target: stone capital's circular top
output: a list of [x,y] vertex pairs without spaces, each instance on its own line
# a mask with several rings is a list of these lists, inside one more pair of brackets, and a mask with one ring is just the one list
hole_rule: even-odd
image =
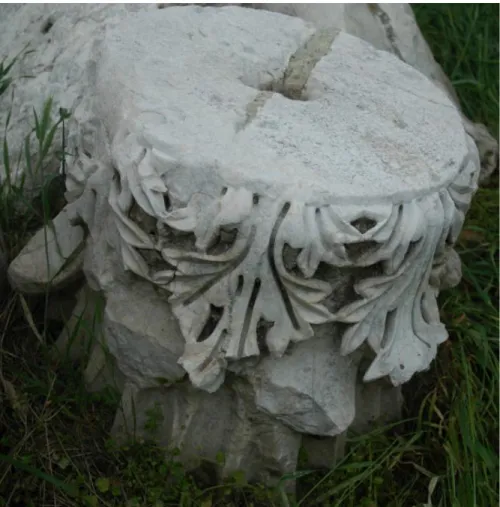
[[444,93],[419,72],[386,52],[376,50],[366,42],[344,33],[322,32],[299,19],[273,13],[233,7],[205,8],[189,6],[139,14],[108,31],[97,52],[97,88],[96,105],[112,137],[125,121],[132,120],[146,144],[156,149],[153,161],[168,186],[184,201],[200,190],[219,194],[221,186],[245,186],[254,192],[312,202],[370,202],[407,200],[446,185],[455,177],[468,154],[466,136],[459,113]]

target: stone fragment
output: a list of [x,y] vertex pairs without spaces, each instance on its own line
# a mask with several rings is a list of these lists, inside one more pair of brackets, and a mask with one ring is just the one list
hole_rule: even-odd
[[456,287],[460,282],[462,275],[462,270],[461,261],[459,256],[455,249],[449,247],[445,252],[441,263],[435,267],[431,276],[431,283],[440,290],[444,290]]
[[[97,70],[95,104],[111,137],[110,148],[116,173],[110,185],[106,219],[114,215],[114,227],[108,221],[105,231],[113,235],[114,255],[119,254],[123,268],[167,291],[186,344],[180,361],[194,385],[213,393],[222,385],[228,364],[260,355],[263,345],[259,343],[260,326],[270,324],[264,343],[273,358],[280,358],[292,343],[312,338],[315,325],[337,322],[347,323],[340,351],[347,356],[367,343],[377,355],[364,380],[389,376],[396,386],[430,365],[438,346],[447,336],[436,309],[436,290],[428,286],[429,269],[460,227],[477,179],[478,152],[464,130],[460,114],[445,93],[419,72],[388,53],[347,34],[318,31],[299,19],[229,7],[220,10],[176,7],[154,16],[142,12],[106,33],[104,44],[96,49]],[[320,265],[364,271],[360,279],[353,279],[354,300],[327,302],[334,285],[316,274]],[[298,251],[296,272],[288,272],[281,253],[287,245]],[[220,23],[227,25],[223,36],[218,36]]]
[[498,142],[488,131],[484,125],[472,122],[464,116],[463,118],[464,125],[467,132],[474,140],[478,149],[481,162],[481,170],[479,178],[479,183],[484,184],[488,182],[490,177],[499,167],[499,151]]
[[71,218],[71,205],[68,205],[47,225],[39,230],[30,240],[9,266],[8,276],[11,286],[18,291],[29,294],[37,294],[44,293],[47,289],[54,290],[62,288],[72,282],[81,275],[81,271],[83,259],[83,250],[85,238],[85,233],[82,227],[73,225]]
[[227,478],[238,472],[243,472],[246,480],[276,485],[283,474],[294,472],[301,440],[300,435],[255,408],[251,386],[240,380],[236,381],[212,394],[197,390],[187,382],[164,388],[138,390],[129,384],[124,389],[122,400],[113,428],[113,433],[117,439],[125,439],[133,435],[137,438],[153,438],[166,448],[179,450],[179,458],[188,469],[195,469],[204,464],[212,468],[219,478]]
[[117,287],[106,295],[106,306],[104,311],[103,330],[105,347],[116,359],[119,368],[129,381],[140,387],[154,387],[176,382],[186,375],[186,371],[177,363],[184,350],[184,342],[177,323],[165,298],[161,297],[151,285],[138,281],[127,286]]
[[276,418],[298,432],[320,436],[336,436],[346,431],[355,417],[355,397],[357,366],[355,358],[340,356],[340,337],[316,331],[320,336],[295,345],[290,352],[277,360],[267,357],[262,359],[255,371],[256,404],[259,409]]
[[95,89],[93,110],[104,131],[96,146],[97,162],[85,154],[75,158],[76,173],[68,190],[89,230],[84,270],[90,286],[106,294],[103,351],[94,350],[86,376],[91,384],[107,370],[104,351],[112,356],[126,386],[113,432],[129,431],[143,437],[154,428],[154,439],[180,449],[179,458],[191,468],[211,461],[221,478],[242,469],[249,479],[269,482],[294,469],[301,441],[311,466],[330,466],[341,457],[347,430],[367,431],[374,424],[400,415],[400,385],[429,366],[447,332],[440,322],[436,298],[446,254],[458,235],[476,183],[479,164],[477,149],[464,129],[461,114],[443,90],[398,57],[333,28],[320,29],[297,18],[235,8],[172,7],[154,16],[142,12],[105,33],[103,43],[95,45]]

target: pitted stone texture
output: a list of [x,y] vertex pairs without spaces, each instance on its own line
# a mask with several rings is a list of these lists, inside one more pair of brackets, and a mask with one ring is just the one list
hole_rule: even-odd
[[[344,31],[368,42],[378,49],[392,53],[405,62],[421,72],[435,84],[443,89],[458,108],[460,107],[459,100],[451,82],[435,59],[417,24],[411,6],[407,4],[282,4],[265,3],[267,4],[246,4],[244,5],[298,17],[312,23],[317,27]],[[472,122],[462,114],[462,119],[467,132],[474,139],[480,155],[481,165],[480,182],[486,182],[490,176],[498,167],[498,142],[488,131],[484,125]]]
[[433,284],[441,290],[453,288],[459,284],[462,276],[462,267],[460,258],[457,252],[452,248],[450,248],[445,251],[442,262],[435,269],[432,276],[433,278]]
[[72,223],[72,206],[70,205],[62,210],[49,224],[37,232],[9,266],[8,275],[11,286],[21,292],[29,294],[37,294],[44,293],[49,286],[53,291],[62,288],[72,282],[81,275],[85,232],[83,228]]
[[125,286],[129,283],[129,276],[124,272],[122,259],[119,247],[120,241],[115,221],[108,201],[110,180],[113,175],[112,171],[102,169],[93,174],[87,183],[81,198],[74,202],[75,207],[78,207],[78,216],[82,217],[83,221],[89,225],[89,235],[86,243],[87,247],[84,254],[83,269],[87,282],[93,290],[108,292],[113,290],[116,286],[120,287]]

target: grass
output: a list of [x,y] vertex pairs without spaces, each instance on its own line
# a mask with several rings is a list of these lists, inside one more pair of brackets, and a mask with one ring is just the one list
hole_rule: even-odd
[[[329,472],[297,473],[297,499],[287,499],[281,491],[246,485],[239,476],[221,485],[202,485],[152,442],[136,442],[122,447],[107,438],[118,399],[112,389],[90,394],[84,387],[82,365],[54,359],[46,349],[61,328],[47,321],[45,296],[28,300],[32,324],[26,317],[26,307],[16,294],[10,294],[0,308],[0,506],[200,506],[252,506],[431,507],[490,507],[499,504],[498,434],[498,175],[488,186],[478,191],[457,247],[463,261],[463,280],[459,287],[440,295],[442,318],[450,332],[450,340],[442,345],[430,371],[413,379],[406,387],[405,420],[349,440],[348,455]],[[420,25],[437,58],[451,78],[467,115],[474,120],[485,123],[493,134],[498,135],[498,6],[483,4],[413,5]],[[22,182],[6,181],[0,189],[0,225],[4,233],[10,258],[16,255],[27,234],[47,222],[57,210],[49,208],[51,181],[43,178],[49,155],[47,147],[54,142],[53,128],[62,128],[65,116],[54,114],[49,102],[34,122],[32,135],[42,156],[35,159],[27,148],[21,161],[42,177],[41,197],[27,201]],[[5,64],[0,70],[0,91],[8,90],[9,79]],[[42,330],[45,345],[33,334],[33,325]],[[3,148],[3,156],[8,156],[7,142]]]
[[420,28],[431,48],[436,59],[450,79],[459,97],[464,113],[474,121],[487,125],[493,135],[498,139],[498,119],[499,97],[498,91],[499,73],[498,59],[499,43],[498,37],[499,15],[498,5],[460,4],[414,4],[413,8]]

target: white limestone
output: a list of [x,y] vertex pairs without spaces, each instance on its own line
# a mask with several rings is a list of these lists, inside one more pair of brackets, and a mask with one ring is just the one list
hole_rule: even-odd
[[[254,381],[256,394],[255,399],[256,406],[262,411],[283,422],[300,433],[312,434],[320,436],[336,436],[347,430],[355,418],[355,392],[358,357],[343,358],[339,352],[339,340],[328,326],[322,336],[297,344],[290,352],[280,359],[268,357],[263,358],[255,369],[247,375]],[[316,331],[316,335],[321,334],[321,329]]]
[[[72,113],[73,120],[81,121],[88,118],[89,79],[92,74],[92,47],[102,34],[106,26],[116,24],[128,14],[142,10],[156,10],[154,3],[137,6],[129,4],[0,4],[0,59],[9,62],[14,58],[19,57],[10,74],[13,81],[7,92],[0,96],[0,125],[3,133],[8,115],[10,119],[7,131],[7,137],[12,160],[17,160],[18,154],[22,149],[25,137],[34,126],[33,109],[39,112],[48,98],[52,97],[54,101],[53,113],[56,118],[59,107],[65,108]],[[59,129],[52,148],[60,149],[61,141]],[[36,142],[32,143],[32,151],[36,153]],[[1,170],[2,178],[5,171],[2,160]]]
[[[89,119],[89,92],[95,64],[92,55],[92,47],[101,40],[106,26],[114,26],[127,17],[143,11],[156,11],[159,5],[155,4],[0,4],[0,58],[8,61],[17,55],[23,55],[12,70],[13,83],[9,92],[0,97],[0,123],[2,129],[10,112],[8,135],[10,152],[15,160],[33,123],[33,107],[38,111],[49,96],[54,97],[54,112],[60,107],[67,108],[78,123]],[[409,4],[243,4],[247,8],[265,9],[301,18],[320,28],[329,28],[346,32],[365,40],[377,48],[394,54],[424,74],[447,93],[458,104],[451,84],[435,60],[416,23]],[[482,164],[481,179],[486,179],[496,167],[498,155],[498,144],[482,125],[474,124],[462,117],[468,132],[477,142]],[[92,130],[87,128],[82,134],[82,150],[93,146],[94,140]],[[74,145],[75,123],[70,122],[68,144]],[[60,138],[56,138],[55,148],[59,147]],[[3,162],[0,160],[0,170],[4,173]]]
[[[267,332],[266,345],[275,357],[280,357],[291,343],[312,337],[311,324],[339,321],[351,324],[343,339],[342,351],[347,355],[367,340],[377,356],[365,379],[390,375],[396,385],[409,379],[414,372],[427,368],[446,332],[437,317],[434,289],[424,287],[434,260],[463,219],[461,191],[474,188],[478,154],[463,129],[459,113],[443,93],[417,72],[390,55],[344,33],[330,37],[331,47],[312,69],[301,100],[291,100],[278,93],[259,92],[260,88],[280,87],[287,94],[287,65],[292,55],[298,55],[315,37],[313,28],[298,20],[252,11],[245,16],[245,26],[258,34],[237,37],[239,9],[214,10],[173,8],[164,16],[138,15],[107,35],[98,58],[96,109],[100,111],[113,138],[111,148],[117,173],[110,190],[110,204],[116,216],[125,268],[173,293],[170,300],[187,344],[181,362],[195,385],[213,392],[221,385],[227,362],[258,355],[257,330],[259,320],[275,323]],[[312,278],[321,261],[338,267],[365,267],[384,263],[383,275],[358,281],[354,288],[361,298],[333,314],[323,305],[331,290],[325,282]],[[286,244],[302,251],[296,261],[304,279],[286,271],[281,254]],[[215,306],[224,310],[216,326],[201,343],[199,337]],[[153,220],[142,228],[128,216],[134,201]],[[372,242],[380,245],[353,259],[345,245]],[[194,234],[194,245],[178,247],[169,229]],[[166,262],[157,269],[137,249],[157,251]],[[351,224],[362,218],[372,220],[372,228],[363,232]],[[222,38],[215,38],[220,22],[229,27]],[[237,235],[225,242],[221,235],[237,229]],[[215,255],[210,249],[218,240],[221,246]],[[262,101],[251,115],[247,111],[257,101]],[[170,28],[159,36],[159,26]],[[239,39],[239,45],[226,42]]]
[[[456,279],[456,258],[452,249],[477,182],[480,165],[478,150],[465,129],[462,116],[446,93],[414,68],[390,54],[336,28],[320,28],[297,17],[236,7],[206,8],[192,6],[137,13],[105,29],[92,48],[85,115],[76,115],[72,135],[78,149],[68,162],[66,222],[86,231],[83,270],[90,290],[102,292],[107,302],[100,330],[102,346],[96,341],[85,377],[94,388],[114,377],[105,364],[110,354],[123,394],[113,433],[136,427],[137,434],[145,434],[146,411],[158,404],[164,416],[154,438],[181,449],[181,460],[194,468],[203,456],[214,463],[223,451],[222,477],[242,468],[251,479],[271,481],[294,469],[301,441],[311,453],[311,464],[327,463],[311,436],[325,437],[325,447],[337,456],[348,428],[366,429],[369,421],[398,414],[400,385],[428,367],[448,333],[440,322],[436,298],[440,287]],[[376,381],[369,389],[359,383]]]
[[119,360],[118,367],[129,381],[139,387],[145,388],[171,384],[185,377],[185,372],[178,363],[178,359],[182,355],[184,343],[166,299],[160,298],[149,284],[136,283],[110,293],[106,303],[103,327],[108,351]]
[[82,264],[85,233],[82,227],[73,225],[70,219],[72,206],[70,205],[59,213],[48,225],[37,232],[9,266],[8,273],[8,278],[12,287],[22,292],[30,294],[42,294],[49,288],[55,290],[63,287],[80,276]]
[[[262,13],[246,11],[247,40],[237,35],[238,27],[228,24],[223,37],[215,37],[216,30],[234,8],[227,8],[222,12],[206,9],[176,16],[180,8],[171,8],[164,22],[166,32],[158,48],[158,17],[139,15],[124,23],[104,40],[102,53],[95,57],[100,61],[97,85],[99,92],[97,108],[105,110],[106,126],[114,135],[119,124],[114,119],[124,117],[137,123],[132,129],[143,129],[144,143],[155,150],[146,164],[160,167],[168,186],[181,174],[192,186],[183,188],[184,195],[173,195],[184,202],[198,186],[199,166],[204,165],[204,177],[209,185],[218,178],[234,188],[247,183],[249,173],[253,175],[252,190],[272,196],[292,197],[300,192],[302,200],[319,202],[398,201],[441,186],[450,181],[467,152],[459,113],[445,95],[420,74],[384,52],[374,50],[361,40],[342,34],[335,38],[331,51],[314,66],[300,100],[290,100],[279,93],[267,94],[258,92],[280,80],[292,55],[313,38],[313,28],[296,19],[289,20],[290,27],[285,31],[273,25],[274,15],[269,14],[269,24],[254,37],[251,31]],[[185,25],[196,23],[203,18],[200,31],[187,38]],[[248,110],[255,101],[260,101],[255,118]],[[322,50],[327,51],[333,36],[324,40]],[[134,111],[152,111],[141,120]],[[245,49],[250,43],[255,50],[249,54]],[[285,82],[274,86],[289,87],[285,76]],[[119,139],[115,138],[114,149],[118,150]],[[120,142],[132,142],[131,137]]]

